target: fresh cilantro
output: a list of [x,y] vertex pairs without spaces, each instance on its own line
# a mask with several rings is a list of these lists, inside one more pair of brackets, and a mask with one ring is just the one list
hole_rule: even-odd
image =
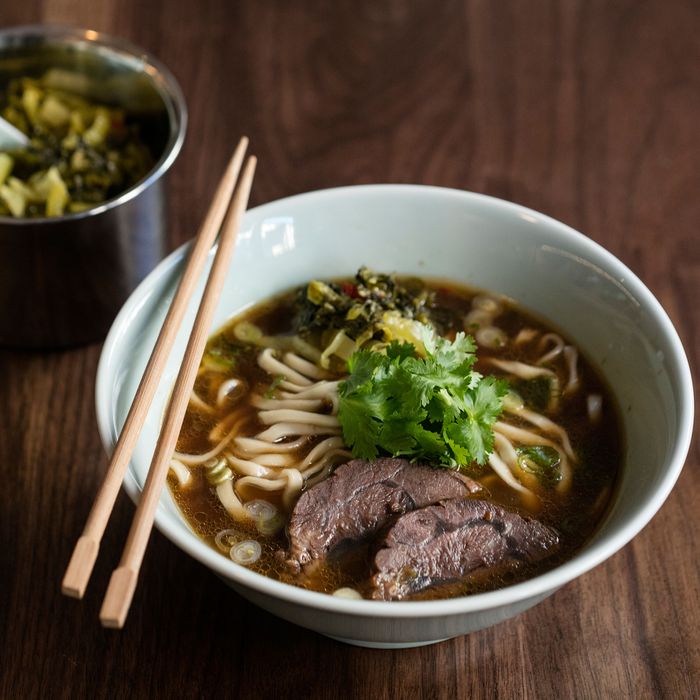
[[439,336],[429,326],[423,326],[423,342],[426,356],[420,356],[412,344],[393,342],[382,352],[359,350],[348,361],[349,378],[339,385],[340,402],[338,414],[344,436],[355,457],[370,459],[386,453],[443,466],[466,469],[473,464],[485,465],[493,446],[493,424],[502,410],[502,400],[509,389],[505,381],[483,376],[473,370],[475,345],[471,337],[459,332],[452,342]]
[[353,451],[367,459],[374,459],[377,455],[377,443],[381,427],[380,421],[375,419],[364,397],[347,397],[342,401],[343,427],[345,438],[353,447]]

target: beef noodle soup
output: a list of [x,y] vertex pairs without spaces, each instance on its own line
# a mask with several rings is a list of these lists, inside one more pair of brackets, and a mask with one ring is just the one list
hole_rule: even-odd
[[217,551],[250,569],[286,583],[341,596],[387,600],[443,598],[494,589],[539,574],[567,560],[586,543],[607,510],[618,474],[622,451],[617,407],[604,381],[570,341],[505,298],[443,281],[395,277],[361,269],[354,278],[311,283],[263,302],[235,318],[208,341],[167,480],[173,497],[193,531]]

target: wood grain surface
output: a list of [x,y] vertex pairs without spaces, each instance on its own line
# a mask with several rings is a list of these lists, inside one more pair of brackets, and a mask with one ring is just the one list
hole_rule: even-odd
[[[260,161],[252,204],[316,188],[372,182],[411,182],[456,187],[500,196],[543,211],[585,232],[628,264],[657,295],[678,328],[695,370],[699,362],[700,294],[700,6],[695,0],[425,1],[220,0],[27,0],[0,3],[0,26],[50,21],[102,30],[144,46],[171,68],[184,89],[190,112],[189,138],[170,178],[171,246],[192,237],[238,135],[247,134]],[[60,595],[60,580],[106,465],[94,414],[93,394],[99,344],[63,352],[0,352],[0,698],[268,697],[453,698],[688,698],[700,696],[700,585],[698,576],[700,491],[700,454],[696,439],[678,484],[655,519],[624,550],[529,611],[491,629],[429,647],[404,651],[354,649],[283,622],[251,606],[156,532],[152,538],[126,629],[119,633],[100,628],[97,613],[112,567],[116,564],[134,508],[120,495],[86,598],[80,603]]]

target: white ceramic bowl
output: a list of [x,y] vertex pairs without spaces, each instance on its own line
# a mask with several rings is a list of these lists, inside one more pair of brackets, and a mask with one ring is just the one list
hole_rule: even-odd
[[[477,194],[438,188],[388,185],[343,188],[309,193],[264,205],[247,212],[212,331],[248,305],[313,278],[350,275],[363,263],[379,270],[447,278],[510,296],[568,334],[606,376],[621,407],[626,448],[621,484],[613,506],[594,538],[572,560],[536,578],[496,591],[456,599],[422,602],[384,602],[342,599],[286,585],[247,570],[209,548],[190,531],[167,492],[161,498],[155,524],[171,541],[219,575],[245,598],[287,620],[350,643],[378,647],[414,646],[457,636],[495,624],[525,610],[615,553],[644,527],[666,499],[681,470],[691,440],[693,401],[690,371],[681,343],[668,317],[652,294],[626,266],[591,240],[559,222],[521,206]],[[187,248],[183,246],[163,261],[137,289],[120,312],[106,340],[98,371],[96,395],[99,427],[106,450],[112,450],[181,273]],[[126,492],[137,501],[148,468],[161,418],[184,350],[186,333],[181,332],[150,412],[125,481]],[[196,307],[193,303],[187,315],[191,325]]]

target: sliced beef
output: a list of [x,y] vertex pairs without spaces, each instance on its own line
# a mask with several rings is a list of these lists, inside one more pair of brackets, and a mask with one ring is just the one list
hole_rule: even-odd
[[296,570],[312,561],[324,558],[331,553],[337,554],[354,546],[370,540],[373,535],[393,518],[403,513],[446,499],[466,496],[480,489],[479,484],[455,471],[411,463],[404,459],[382,458],[373,461],[353,460],[338,467],[330,477],[302,494],[293,510],[288,527],[290,546],[287,559],[290,566]]
[[547,556],[558,548],[558,534],[551,528],[536,520],[524,517],[482,500],[470,499],[451,499],[402,515],[388,530],[374,558],[374,574],[371,580],[373,599],[398,600],[436,584],[459,580],[472,572],[495,568],[513,561],[535,561]]

